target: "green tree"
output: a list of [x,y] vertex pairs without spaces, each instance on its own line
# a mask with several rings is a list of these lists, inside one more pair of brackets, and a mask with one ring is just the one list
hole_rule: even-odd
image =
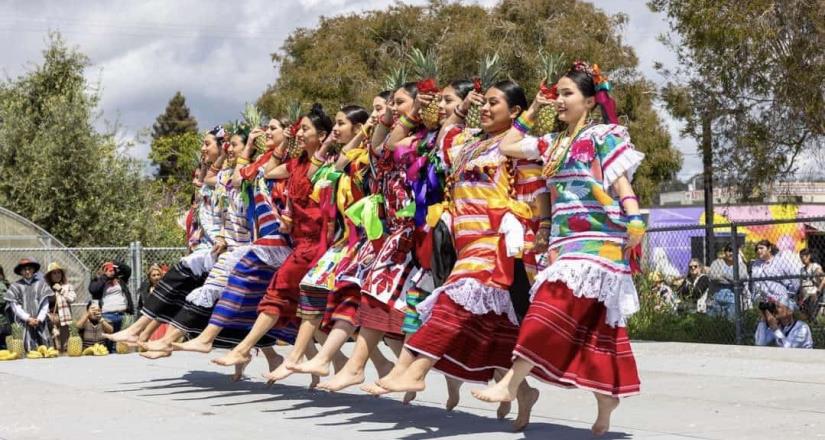
[[406,55],[412,47],[425,48],[434,47],[438,55],[442,82],[474,76],[479,58],[496,51],[501,55],[505,71],[513,79],[523,85],[531,95],[535,93],[540,82],[538,49],[548,52],[560,52],[598,63],[610,76],[622,123],[627,125],[638,149],[649,156],[637,174],[637,188],[644,204],[651,203],[661,183],[670,179],[681,166],[681,156],[671,146],[669,136],[652,106],[651,95],[656,88],[637,71],[638,61],[632,48],[621,43],[620,33],[627,18],[623,15],[609,16],[586,2],[575,0],[505,0],[490,10],[477,6],[433,0],[425,6],[412,6],[399,3],[386,10],[323,18],[316,29],[299,29],[289,36],[279,51],[271,56],[280,69],[277,81],[264,92],[257,103],[266,113],[272,115],[285,114],[289,102],[321,102],[328,109],[344,103],[368,103],[381,88],[384,75],[390,68],[406,62]]
[[147,184],[142,177],[140,163],[122,154],[115,140],[114,132],[101,133],[93,128],[100,96],[96,90],[88,85],[83,75],[84,69],[90,65],[87,57],[74,48],[68,47],[59,34],[51,34],[47,47],[43,52],[44,61],[20,77],[0,81],[0,204],[30,219],[53,234],[67,245],[120,245],[148,236],[151,228],[155,227],[149,220]]
[[735,188],[743,199],[759,199],[769,182],[792,178],[799,164],[800,155],[817,152],[825,134],[825,19],[825,3],[801,0],[716,1],[698,0],[655,0],[648,3],[650,9],[667,15],[673,33],[662,37],[678,57],[679,65],[672,71],[661,69],[670,79],[662,91],[665,104],[674,117],[685,122],[683,135],[708,142],[712,148],[714,180]]
[[201,135],[196,132],[187,132],[180,134],[174,134],[161,137],[152,141],[149,158],[153,163],[160,166],[159,178],[170,186],[177,186],[190,183],[192,179],[192,173],[197,167],[200,153]]
[[[153,164],[159,167],[158,177],[165,181],[171,176],[178,177],[188,166],[190,156],[188,154],[191,148],[192,135],[198,133],[197,123],[186,104],[185,98],[179,90],[170,100],[164,112],[157,117],[152,129],[152,140],[150,158]],[[184,163],[178,164],[182,158]]]

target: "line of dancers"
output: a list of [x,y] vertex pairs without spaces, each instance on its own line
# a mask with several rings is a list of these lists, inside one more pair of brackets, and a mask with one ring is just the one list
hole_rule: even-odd
[[[213,363],[235,368],[233,379],[240,379],[257,346],[266,357],[271,383],[295,374],[311,374],[311,387],[334,392],[358,385],[369,394],[404,393],[406,403],[425,387],[425,377],[433,368],[444,375],[448,392],[447,411],[457,406],[462,382],[494,383],[472,391],[473,397],[499,405],[497,417],[506,418],[512,401],[519,403],[514,429],[526,428],[539,392],[525,381],[527,376],[558,386],[592,390],[598,406],[592,433],[605,434],[620,397],[638,394],[640,383],[625,324],[639,306],[631,272],[645,228],[630,181],[644,156],[635,150],[625,127],[618,125],[609,83],[597,66],[578,60],[549,87],[546,83],[530,104],[521,86],[505,79],[482,91],[470,80],[453,81],[436,92],[418,82],[398,83],[374,97],[371,109],[346,104],[331,117],[317,104],[295,121],[272,118],[265,127],[216,127],[203,137],[201,168],[193,183],[197,189],[197,211],[189,236],[191,253],[170,268],[144,306],[140,320],[108,338],[142,346],[144,358],[163,358],[178,350],[208,353],[217,346],[230,349]],[[558,129],[535,135],[536,122],[550,108]],[[371,361],[381,377],[374,383],[364,384],[366,364]],[[162,339],[149,342],[149,335],[163,322],[171,325]],[[292,345],[289,354],[282,358],[272,347],[280,342]],[[376,347],[383,341],[397,357],[391,362]],[[355,343],[349,358],[341,353],[342,346],[354,337]],[[481,110],[478,128],[469,114]],[[265,138],[265,148],[256,148],[259,138]],[[602,121],[592,119],[596,109]]]

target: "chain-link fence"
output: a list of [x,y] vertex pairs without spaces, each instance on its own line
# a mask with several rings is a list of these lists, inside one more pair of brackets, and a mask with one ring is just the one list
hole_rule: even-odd
[[45,274],[50,263],[57,263],[63,268],[70,283],[74,286],[77,292],[77,299],[71,307],[76,318],[84,311],[90,297],[88,290],[90,281],[97,276],[103,263],[114,262],[121,266],[128,266],[131,272],[128,282],[129,289],[136,305],[138,292],[142,284],[147,281],[147,270],[154,264],[171,266],[187,253],[184,247],[144,247],[137,241],[126,247],[47,248],[0,248],[0,264],[10,282],[16,280],[13,269],[21,258],[34,258],[42,265],[41,272]]
[[762,221],[732,222],[728,224],[676,226],[650,228],[643,244],[643,271],[636,280],[643,308],[629,323],[631,336],[639,339],[684,341],[732,344],[752,344],[757,323],[765,317],[762,309],[773,307],[770,303],[783,296],[796,305],[796,317],[809,324],[816,348],[825,348],[825,299],[823,295],[825,276],[820,265],[825,257],[825,217]]

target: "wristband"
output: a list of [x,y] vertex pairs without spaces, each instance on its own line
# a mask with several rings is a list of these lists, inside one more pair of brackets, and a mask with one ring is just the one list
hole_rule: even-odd
[[639,218],[633,218],[628,222],[627,227],[627,231],[628,235],[633,236],[640,236],[645,235],[646,227],[643,221]]
[[620,204],[623,205],[626,199],[627,200],[634,200],[638,203],[639,202],[639,198],[637,196],[633,195],[631,196],[626,196],[621,198],[620,200]]
[[236,164],[239,165],[248,165],[250,162],[251,161],[247,158],[239,157],[236,160]]
[[399,123],[406,128],[410,130],[414,129],[416,125],[414,121],[413,121],[405,115],[401,115],[399,118]]
[[324,161],[318,158],[317,155],[318,154],[314,154],[310,159],[311,164],[315,166],[320,167],[324,165]]

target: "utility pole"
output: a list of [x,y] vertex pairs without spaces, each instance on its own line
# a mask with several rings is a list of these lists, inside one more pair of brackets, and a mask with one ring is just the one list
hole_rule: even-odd
[[[706,225],[711,225],[714,221],[713,179],[712,160],[712,112],[709,108],[702,116],[702,145],[703,167],[704,200],[705,216],[705,221]],[[714,228],[707,228],[705,236],[705,246],[704,264],[709,265],[715,259],[714,250]]]

